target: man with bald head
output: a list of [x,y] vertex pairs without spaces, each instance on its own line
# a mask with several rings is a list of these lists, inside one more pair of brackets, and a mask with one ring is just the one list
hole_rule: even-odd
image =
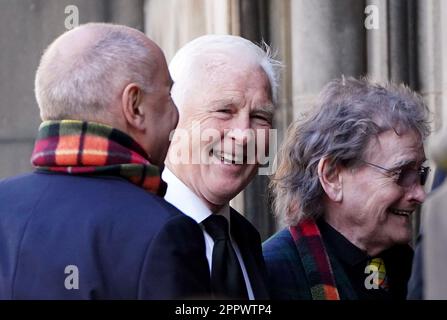
[[203,230],[203,238],[200,242],[205,243],[211,278],[212,295],[217,298],[246,299],[266,299],[268,295],[265,283],[265,273],[259,234],[247,219],[230,207],[229,203],[256,175],[262,153],[268,150],[269,142],[269,131],[272,127],[275,95],[277,87],[277,61],[273,60],[268,50],[263,50],[251,42],[240,37],[227,35],[206,35],[191,41],[178,51],[168,67],[174,80],[172,96],[179,110],[179,122],[169,150],[163,177],[169,184],[165,199],[198,222]]
[[178,122],[178,112],[169,95],[172,83],[164,56],[158,46],[139,31],[127,27],[107,24],[87,24],[66,32],[51,44],[42,57],[35,79],[35,92],[42,120],[31,159],[35,172],[0,181],[0,299],[170,299],[202,297],[209,291],[209,276],[201,230],[195,222],[162,199],[166,186],[160,176],[169,144],[169,135]]

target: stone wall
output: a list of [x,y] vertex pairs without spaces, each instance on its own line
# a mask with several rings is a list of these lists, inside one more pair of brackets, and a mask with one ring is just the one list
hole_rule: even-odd
[[[262,39],[270,43],[284,64],[281,81],[280,96],[275,122],[280,142],[290,122],[311,107],[313,99],[324,84],[334,77],[367,75],[375,79],[403,82],[422,93],[434,115],[434,129],[445,131],[447,82],[447,34],[446,21],[440,18],[447,16],[447,3],[439,0],[176,0],[0,0],[0,178],[30,170],[29,159],[35,134],[40,121],[33,91],[34,74],[44,48],[58,35],[65,31],[66,7],[73,4],[79,9],[79,22],[101,21],[121,23],[143,30],[162,47],[169,62],[178,48],[195,37],[209,33],[223,33],[241,35],[258,43]],[[252,220],[266,239],[278,226],[271,216],[266,190],[267,177],[258,177],[233,202],[234,206]],[[377,10],[378,28],[366,28],[371,11],[364,12],[369,5]]]
[[65,21],[72,12],[64,13],[67,6],[73,5],[78,8],[79,16],[79,23],[94,22],[112,22],[124,24],[143,30],[144,0],[0,0],[0,148],[0,178],[28,171],[31,169],[29,161],[33,146],[35,135],[40,122],[38,107],[34,95],[34,76],[41,56],[45,48],[59,35],[67,30]]

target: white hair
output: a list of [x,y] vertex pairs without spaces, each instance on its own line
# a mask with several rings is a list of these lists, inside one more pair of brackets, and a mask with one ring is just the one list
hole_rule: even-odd
[[130,32],[130,28],[116,25],[99,23],[90,23],[77,28],[91,28],[96,41],[71,55],[62,54],[57,41],[65,35],[65,34],[53,42],[46,50],[41,59],[35,78],[35,93],[42,120],[57,120],[68,118],[89,119],[106,115],[109,111],[112,101],[117,98],[124,85],[131,82],[137,83],[144,91],[148,92],[150,88],[152,65],[150,58],[150,48],[144,43],[144,39],[138,36],[138,32]]
[[169,70],[174,83],[173,89],[171,93],[176,105],[181,106],[183,100],[187,94],[187,88],[194,79],[193,77],[198,71],[198,63],[211,60],[219,54],[233,58],[235,64],[240,57],[247,59],[249,63],[260,66],[266,74],[270,83],[272,100],[276,104],[279,78],[279,69],[282,65],[280,62],[274,59],[271,49],[267,44],[263,43],[261,47],[242,37],[231,35],[205,35],[195,39],[184,46],[175,54],[169,65]]

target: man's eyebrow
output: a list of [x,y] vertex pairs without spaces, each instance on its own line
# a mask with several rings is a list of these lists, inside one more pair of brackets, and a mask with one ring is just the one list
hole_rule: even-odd
[[234,105],[235,102],[233,98],[224,98],[222,99],[216,99],[209,102],[209,106],[212,107],[220,107]]
[[263,105],[259,107],[255,108],[257,109],[252,112],[260,112],[267,113],[273,115],[275,111],[275,108],[273,104],[266,104],[268,105]]
[[[406,166],[415,164],[419,161],[417,161],[414,159],[402,159],[393,165],[393,167],[389,170],[396,170]],[[422,163],[426,161],[427,160],[425,157],[422,159]]]

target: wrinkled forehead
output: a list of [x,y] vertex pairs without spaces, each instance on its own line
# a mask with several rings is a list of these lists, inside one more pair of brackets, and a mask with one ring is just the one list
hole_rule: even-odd
[[379,161],[382,163],[392,165],[399,163],[403,164],[408,163],[417,163],[419,164],[425,161],[424,143],[420,134],[416,131],[411,129],[398,131],[393,129],[389,129],[371,138],[365,151],[365,157],[370,160],[375,161]]
[[222,52],[217,52],[213,56],[197,60],[189,71],[189,77],[180,79],[174,78],[176,88],[174,93],[175,97],[179,91],[184,93],[186,100],[194,100],[216,95],[220,97],[233,92],[235,94],[244,92],[249,85],[255,75],[257,80],[254,85],[257,87],[262,87],[267,96],[271,97],[271,89],[269,80],[267,75],[262,67],[252,60],[243,58],[239,60]]
[[217,82],[222,79],[226,80],[230,77],[237,77],[258,70],[263,70],[258,61],[252,57],[245,55],[241,51],[241,55],[236,55],[234,52],[210,51],[205,54],[196,57],[192,64],[192,71],[198,82],[199,81],[207,80],[208,81]]

